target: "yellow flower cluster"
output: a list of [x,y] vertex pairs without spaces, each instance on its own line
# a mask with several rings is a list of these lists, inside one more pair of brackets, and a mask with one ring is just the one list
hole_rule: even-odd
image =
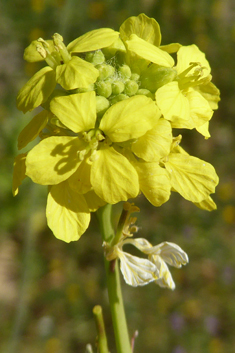
[[[20,133],[18,143],[19,150],[40,135],[41,141],[33,149],[16,157],[13,182],[13,192],[15,196],[18,192],[18,188],[25,176],[29,176],[36,184],[49,185],[49,190],[46,214],[49,225],[56,237],[67,242],[79,239],[89,225],[90,213],[107,203],[113,204],[133,198],[142,192],[154,206],[160,206],[169,199],[171,191],[177,191],[186,199],[207,210],[212,210],[216,207],[210,196],[214,191],[219,179],[212,165],[195,157],[191,156],[180,146],[181,136],[173,137],[172,128],[195,129],[207,138],[209,137],[208,125],[219,100],[219,91],[211,82],[210,66],[204,55],[195,45],[183,46],[177,43],[161,46],[161,35],[158,22],[142,14],[126,20],[121,26],[119,32],[105,28],[91,31],[74,40],[66,47],[61,36],[55,33],[52,40],[45,41],[41,38],[31,43],[25,50],[24,59],[30,62],[45,60],[48,65],[36,73],[21,89],[17,98],[17,108],[24,112],[31,111],[41,105],[42,109]],[[176,64],[171,54],[176,52],[177,58]]]

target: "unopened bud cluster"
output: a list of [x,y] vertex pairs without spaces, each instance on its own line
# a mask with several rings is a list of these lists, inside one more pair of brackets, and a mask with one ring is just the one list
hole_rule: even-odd
[[[112,105],[135,95],[143,95],[149,97],[154,100],[154,94],[158,88],[171,81],[176,77],[177,73],[173,68],[166,68],[156,65],[151,65],[144,70],[141,74],[131,70],[131,67],[124,63],[120,63],[119,55],[115,55],[110,58],[110,55],[106,48],[106,56],[101,49],[94,52],[86,53],[85,60],[93,64],[99,72],[98,78],[95,84],[91,85],[87,90],[96,90],[97,99],[97,113],[102,114]],[[77,91],[84,92],[84,88]]]

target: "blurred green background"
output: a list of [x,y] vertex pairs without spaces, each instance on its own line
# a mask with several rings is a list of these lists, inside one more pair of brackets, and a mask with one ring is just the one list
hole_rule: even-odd
[[[56,32],[62,34],[66,43],[87,31],[102,27],[110,27],[116,30],[126,18],[143,12],[159,22],[163,37],[162,44],[177,42],[187,45],[194,43],[206,54],[212,68],[213,81],[221,91],[221,100],[219,108],[215,113],[210,125],[211,139],[207,140],[194,131],[184,131],[182,145],[192,154],[213,164],[221,179],[214,198],[219,209],[211,213],[200,210],[174,193],[166,204],[156,209],[140,196],[135,203],[142,209],[137,221],[140,228],[138,236],[145,237],[154,244],[164,241],[175,241],[189,254],[190,263],[180,270],[171,269],[176,285],[176,290],[172,292],[152,284],[142,288],[130,288],[123,281],[123,291],[130,333],[139,330],[135,352],[162,353],[233,353],[235,345],[235,185],[234,121],[235,115],[235,72],[234,68],[235,50],[235,5],[233,0],[105,0],[101,1],[87,0],[1,0],[0,7],[0,156],[1,160],[0,193],[0,353],[83,353],[87,343],[95,343],[96,332],[92,314],[93,306],[100,303],[103,307],[111,352],[115,352],[113,336],[105,282],[101,244],[97,220],[94,215],[89,229],[78,242],[69,244],[56,240],[47,227],[45,218],[46,188],[25,180],[17,197],[13,198],[11,192],[13,158],[17,155],[17,135],[33,114],[24,115],[15,108],[16,93],[38,68],[37,64],[29,64],[23,61],[23,50],[31,41],[40,37],[48,39]],[[114,206],[114,221],[117,221],[120,205]]]

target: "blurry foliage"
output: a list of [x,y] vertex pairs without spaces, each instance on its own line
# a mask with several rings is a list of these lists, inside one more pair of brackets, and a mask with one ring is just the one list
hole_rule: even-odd
[[[78,243],[67,244],[55,239],[46,226],[45,218],[46,188],[24,181],[18,196],[14,200],[11,194],[12,168],[13,158],[17,154],[16,143],[18,133],[32,115],[25,116],[15,108],[15,97],[20,87],[38,68],[37,64],[23,63],[23,50],[31,41],[41,36],[47,39],[55,32],[61,33],[68,42],[87,31],[101,27],[110,27],[116,29],[128,17],[143,12],[160,22],[164,43],[179,42],[185,45],[195,43],[205,52],[212,68],[213,81],[221,90],[221,103],[211,122],[211,139],[205,140],[194,131],[185,132],[182,144],[194,155],[209,161],[215,166],[220,178],[220,184],[214,197],[219,209],[211,214],[200,210],[174,193],[168,202],[157,210],[140,196],[135,203],[142,208],[137,221],[140,227],[139,236],[147,236],[150,242],[157,243],[167,240],[177,242],[189,255],[190,263],[180,271],[172,270],[176,285],[176,291],[163,290],[153,284],[142,288],[131,288],[122,283],[130,332],[139,331],[135,352],[164,353],[216,353],[233,352],[235,345],[234,329],[235,323],[235,239],[234,235],[235,215],[234,141],[235,115],[234,93],[235,21],[235,3],[231,0],[157,0],[106,0],[102,1],[50,0],[2,0],[0,4],[0,33],[1,37],[0,54],[0,154],[1,164],[0,183],[1,187],[0,240],[0,352],[21,353],[63,353],[84,352],[87,342],[94,344],[96,335],[92,312],[93,306],[98,303],[103,306],[111,351],[115,351],[105,283],[101,240],[95,215],[91,227]],[[114,222],[116,222],[121,206],[114,206]]]

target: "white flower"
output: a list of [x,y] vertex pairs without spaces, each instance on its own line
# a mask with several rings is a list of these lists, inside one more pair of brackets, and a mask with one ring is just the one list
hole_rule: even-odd
[[[116,258],[120,258],[120,268],[126,283],[132,286],[142,286],[154,281],[160,286],[169,288],[173,290],[176,287],[167,264],[178,268],[188,263],[188,256],[178,245],[168,242],[164,242],[156,246],[151,246],[153,245],[143,238],[131,239],[128,237],[112,247],[105,243],[104,244],[107,260],[112,260]],[[123,251],[122,249],[125,244],[131,244],[148,256],[148,259],[140,258]]]

